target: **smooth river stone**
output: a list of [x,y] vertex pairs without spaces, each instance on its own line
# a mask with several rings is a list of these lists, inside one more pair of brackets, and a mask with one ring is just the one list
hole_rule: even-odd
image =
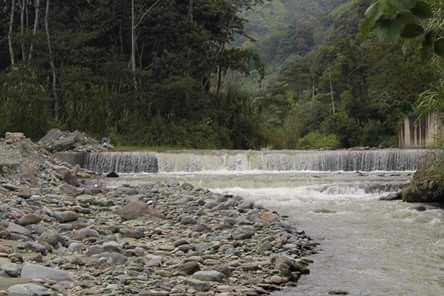
[[42,286],[36,284],[30,283],[26,283],[28,284],[21,284],[12,286],[7,289],[7,295],[10,296],[48,296],[55,295],[50,290]]
[[67,272],[56,269],[34,264],[24,264],[21,273],[22,278],[36,279],[51,280],[56,282],[67,281],[73,281],[73,278],[71,274]]

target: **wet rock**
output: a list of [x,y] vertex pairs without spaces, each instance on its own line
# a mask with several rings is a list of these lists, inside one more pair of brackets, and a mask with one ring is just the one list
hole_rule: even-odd
[[21,271],[21,277],[31,279],[38,279],[49,280],[57,282],[66,281],[73,281],[73,277],[70,273],[53,268],[51,268],[40,265],[25,263]]
[[399,193],[391,193],[387,195],[380,197],[379,199],[383,201],[390,201],[401,200],[402,198],[402,192],[397,192]]
[[109,173],[105,176],[108,178],[119,178],[119,175],[115,172],[114,171]]
[[52,296],[56,294],[52,292],[52,291],[44,287],[37,284],[31,283],[25,283],[27,284],[22,284],[14,285],[8,288],[7,291],[7,295],[10,296]]
[[417,211],[418,211],[422,212],[427,210],[428,209],[424,206],[418,206],[413,208]]
[[332,290],[328,292],[328,295],[349,295],[349,293],[347,291],[343,290]]

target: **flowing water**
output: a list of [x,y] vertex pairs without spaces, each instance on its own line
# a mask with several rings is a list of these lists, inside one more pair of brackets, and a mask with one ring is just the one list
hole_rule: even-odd
[[[218,192],[227,192],[240,195],[247,199],[279,211],[283,215],[289,216],[295,224],[321,243],[319,253],[312,257],[311,274],[302,278],[297,287],[276,293],[275,296],[316,296],[326,295],[333,290],[346,290],[350,295],[393,296],[439,296],[444,295],[444,213],[443,209],[426,204],[427,211],[419,211],[414,208],[418,206],[398,201],[389,202],[377,200],[382,196],[396,191],[411,179],[412,171],[423,164],[423,156],[431,152],[420,150],[376,150],[375,151],[349,152],[281,152],[267,153],[261,152],[231,153],[221,152],[205,153],[191,152],[168,155],[155,155],[158,174],[133,174],[111,181],[115,183],[139,183],[168,180],[185,181]],[[102,166],[105,159],[120,158],[122,156],[94,155],[95,159],[102,157]],[[355,168],[364,172],[354,172]]]

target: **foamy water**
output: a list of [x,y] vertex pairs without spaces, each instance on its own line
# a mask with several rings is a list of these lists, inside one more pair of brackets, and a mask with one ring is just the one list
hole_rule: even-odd
[[297,288],[277,293],[275,295],[315,296],[326,295],[333,290],[345,290],[351,295],[412,295],[424,295],[435,296],[444,295],[444,210],[430,207],[424,212],[417,211],[414,205],[401,202],[384,202],[377,199],[386,192],[370,190],[367,182],[355,183],[326,184],[291,187],[267,187],[254,189],[237,187],[211,189],[217,192],[227,192],[240,195],[247,199],[274,209],[288,216],[298,225],[314,238],[321,242],[321,251],[312,258],[315,262],[311,268],[311,275],[303,278]]
[[311,258],[315,262],[310,266],[311,274],[302,278],[297,287],[277,293],[274,296],[327,296],[329,291],[338,289],[348,291],[349,295],[370,296],[444,296],[444,213],[442,209],[426,205],[427,210],[423,212],[415,210],[416,205],[404,203],[400,201],[391,202],[379,201],[379,197],[398,190],[400,185],[409,181],[412,173],[404,172],[368,172],[364,173],[306,172],[254,172],[226,173],[211,171],[212,172],[166,173],[143,175],[133,175],[108,181],[116,184],[167,181],[188,182],[214,191],[235,194],[278,211],[283,215],[289,216],[292,222],[322,244],[319,253]]

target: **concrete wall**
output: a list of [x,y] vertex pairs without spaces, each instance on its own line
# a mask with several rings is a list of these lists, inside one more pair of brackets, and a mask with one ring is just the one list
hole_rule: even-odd
[[77,165],[77,164],[83,167],[87,154],[88,153],[82,152],[57,152],[59,153],[55,153],[55,158],[61,161],[69,163],[73,165]]
[[430,113],[427,117],[419,120],[415,119],[405,118],[402,124],[399,135],[399,146],[402,148],[433,148],[437,147],[440,143],[439,142],[443,135],[443,125],[441,121],[440,117],[438,113]]

